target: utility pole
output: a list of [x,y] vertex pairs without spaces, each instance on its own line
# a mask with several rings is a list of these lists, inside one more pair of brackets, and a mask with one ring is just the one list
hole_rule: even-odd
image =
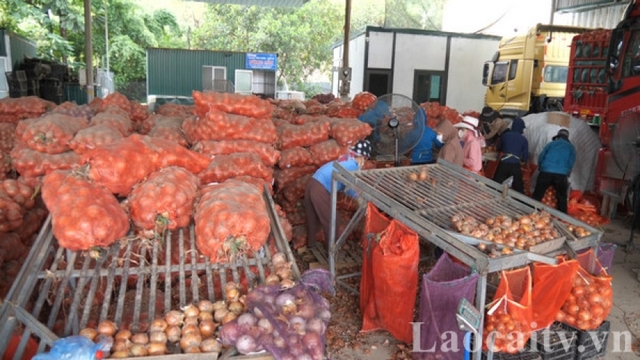
[[92,57],[92,30],[91,7],[91,0],[84,0],[84,8],[85,30],[85,51],[86,73],[87,101],[90,102],[93,100],[94,96],[93,68]]
[[343,57],[342,66],[339,71],[339,82],[340,80],[339,94],[341,99],[347,101],[349,100],[350,87],[351,75],[351,69],[349,66],[349,53],[350,31],[351,4],[351,0],[346,0],[345,13],[344,38],[343,47]]

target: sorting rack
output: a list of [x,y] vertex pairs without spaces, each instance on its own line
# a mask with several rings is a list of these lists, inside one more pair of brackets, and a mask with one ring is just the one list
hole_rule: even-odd
[[[193,226],[164,234],[162,241],[135,240],[129,237],[115,243],[103,252],[72,252],[59,247],[52,232],[50,215],[46,220],[21,270],[0,309],[0,358],[2,358],[14,331],[23,330],[22,338],[13,359],[21,359],[30,338],[37,339],[39,353],[60,337],[76,334],[87,325],[108,319],[120,325],[126,315],[133,332],[144,329],[143,321],[152,321],[160,307],[162,317],[166,311],[194,303],[204,298],[214,301],[223,299],[225,284],[230,281],[246,284],[249,288],[264,280],[269,269],[273,273],[271,258],[274,249],[285,254],[292,265],[293,277],[298,278],[300,274],[279,222],[271,196],[265,190],[265,199],[271,222],[272,233],[275,243],[270,247],[268,243],[252,256],[242,255],[228,263],[211,263],[208,258],[199,256],[195,244],[195,232]],[[178,255],[179,264],[170,261]],[[57,323],[64,316],[64,325]],[[210,358],[213,354],[201,354]],[[172,355],[168,355],[163,358],[171,359]]]
[[[575,255],[575,251],[596,246],[602,236],[602,232],[569,216],[486,178],[477,175],[440,159],[437,164],[355,171],[351,173],[335,162],[331,192],[332,202],[332,229],[329,244],[330,272],[335,276],[335,261],[338,251],[365,214],[368,201],[391,217],[397,219],[420,235],[421,239],[427,240],[463,262],[480,274],[476,294],[476,307],[482,310],[485,306],[488,273],[523,266],[535,261],[556,264],[555,254],[565,252]],[[450,218],[455,214],[471,216],[479,220],[499,215],[519,216],[532,213],[543,209],[559,220],[554,223],[566,240],[562,248],[543,255],[526,251],[515,251],[511,254],[492,258],[479,250],[460,234],[453,233]],[[335,240],[337,194],[338,182],[356,191],[363,200],[355,214],[339,238]],[[590,232],[589,236],[577,239],[561,222],[583,227]],[[419,172],[425,166],[429,177],[422,181],[409,181],[409,174]],[[361,275],[355,273],[335,277],[337,284],[349,288],[341,279]],[[474,359],[481,359],[481,348],[474,353]],[[482,325],[475,341],[482,339]]]

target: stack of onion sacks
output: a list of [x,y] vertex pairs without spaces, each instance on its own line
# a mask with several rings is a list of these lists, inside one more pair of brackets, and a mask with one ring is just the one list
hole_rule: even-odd
[[550,214],[546,212],[535,212],[528,215],[523,215],[515,219],[507,215],[499,215],[495,217],[488,218],[484,224],[469,216],[455,215],[450,218],[454,228],[459,232],[466,235],[488,240],[498,244],[502,244],[520,249],[525,249],[543,242],[559,238],[560,234],[555,228],[551,220]]
[[286,289],[279,285],[258,287],[250,291],[247,296],[247,306],[249,311],[241,316],[236,320],[221,326],[220,337],[224,345],[235,346],[240,353],[245,354],[267,350],[278,360],[300,359],[305,360],[323,359],[325,341],[324,334],[330,320],[329,302],[314,291],[312,287],[302,284]]

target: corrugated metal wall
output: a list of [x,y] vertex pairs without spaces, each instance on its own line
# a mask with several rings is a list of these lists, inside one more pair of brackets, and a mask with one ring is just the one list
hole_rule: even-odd
[[36,57],[37,53],[37,47],[34,42],[32,42],[20,36],[5,30],[0,30],[0,56],[7,56],[6,38],[5,35],[9,35],[9,48],[13,70],[25,56]]
[[223,66],[227,68],[227,79],[235,84],[235,69],[245,69],[245,60],[246,54],[242,52],[221,52],[201,50],[167,49],[149,48],[147,52],[147,95],[191,96],[193,90],[202,91],[202,69],[203,65],[214,66]]
[[599,28],[612,29],[620,22],[628,3],[620,3],[615,5],[599,7],[599,8],[576,12],[558,13],[554,14],[554,24],[563,25],[568,25],[592,28]]

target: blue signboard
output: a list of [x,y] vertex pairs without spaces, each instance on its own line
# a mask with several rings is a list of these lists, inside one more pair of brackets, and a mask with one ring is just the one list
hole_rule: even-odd
[[261,53],[246,53],[246,69],[264,70],[268,70],[277,71],[277,54]]

